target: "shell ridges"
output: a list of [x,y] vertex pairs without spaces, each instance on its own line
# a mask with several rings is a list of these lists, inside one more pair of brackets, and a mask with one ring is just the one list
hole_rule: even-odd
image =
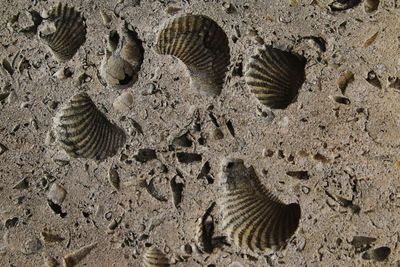
[[259,180],[253,167],[245,167],[243,160],[239,159],[227,159],[222,163],[221,183],[223,190],[223,196],[221,199],[221,203],[223,219],[223,227],[233,242],[242,249],[248,249],[254,252],[265,251],[268,249],[277,249],[283,247],[286,243],[287,239],[294,234],[298,226],[301,213],[300,206],[296,203],[286,205],[264,187]]
[[205,95],[214,96],[220,94],[225,78],[227,68],[230,62],[230,57],[229,42],[225,32],[217,23],[210,18],[203,15],[194,15],[188,14],[183,16],[175,18],[168,22],[159,32],[157,37],[156,50],[159,54],[165,54],[174,56],[181,60],[187,67],[191,78],[191,87],[197,91]]
[[71,157],[78,158],[88,158],[97,160],[101,160],[114,155],[125,142],[126,138],[125,134],[121,128],[111,123],[101,111],[100,112],[86,93],[80,93],[73,96],[65,106],[59,111],[54,120],[54,126],[57,140],[61,146]]
[[166,255],[157,248],[153,246],[152,246],[148,248],[147,247],[143,256],[143,261],[144,267],[166,267],[170,266],[170,262]]
[[274,109],[284,109],[296,99],[299,90],[305,79],[305,73],[304,69],[306,64],[306,59],[299,55],[278,49],[271,46],[266,46],[265,48],[259,51],[256,55],[252,57],[247,67],[247,70],[245,74],[245,80],[250,89],[262,104]]
[[49,16],[39,33],[40,38],[48,47],[57,61],[62,62],[70,60],[76,53],[86,40],[86,25],[85,20],[80,13],[74,7],[70,7],[65,4],[60,3],[50,11]]

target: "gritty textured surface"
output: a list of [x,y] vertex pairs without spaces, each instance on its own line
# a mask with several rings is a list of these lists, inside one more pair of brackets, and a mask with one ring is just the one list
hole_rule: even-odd
[[[92,244],[98,244],[79,264],[87,266],[140,266],[146,243],[155,245],[171,257],[188,259],[177,266],[228,266],[232,261],[247,266],[355,266],[375,264],[363,259],[351,243],[354,236],[365,236],[377,238],[370,247],[388,246],[392,251],[387,260],[377,265],[395,266],[399,258],[399,195],[400,97],[398,89],[387,87],[387,80],[399,73],[399,4],[394,0],[381,1],[376,13],[366,14],[362,4],[345,11],[331,12],[326,0],[286,1],[232,1],[232,9],[221,1],[155,1],[151,0],[101,1],[68,1],[84,13],[87,20],[87,40],[72,60],[64,64],[57,63],[34,33],[20,31],[33,23],[24,11],[31,10],[41,11],[52,6],[56,1],[4,0],[0,6],[0,155],[0,266],[40,266],[51,258],[61,264],[63,256]],[[215,224],[215,235],[223,235],[218,200],[221,194],[218,184],[221,160],[227,156],[241,158],[256,169],[262,182],[285,203],[298,202],[302,208],[299,228],[284,250],[267,255],[253,255],[234,246],[221,245],[210,254],[191,253],[186,244],[194,243],[196,221],[215,200],[217,204],[212,212]],[[202,97],[189,89],[189,77],[183,64],[173,57],[156,54],[153,48],[157,30],[171,15],[179,7],[178,15],[186,13],[204,14],[216,21],[228,35],[231,52],[231,67],[221,95],[215,98]],[[64,102],[79,91],[86,91],[102,111],[128,133],[126,145],[117,155],[102,162],[69,158],[51,137],[53,118]],[[295,102],[284,110],[269,111],[259,104],[241,77],[240,64],[245,65],[261,46],[262,39],[268,44],[302,54],[307,58],[306,79]],[[113,101],[122,92],[106,89],[99,78],[99,68],[102,58],[107,34],[120,25],[116,14],[131,24],[143,42],[144,59],[137,83],[130,88],[134,99],[130,111],[120,112],[113,109]],[[347,70],[354,72],[354,80],[348,84],[344,94],[350,101],[345,104],[335,103],[331,97],[343,95],[335,82],[339,74]],[[54,182],[66,190],[65,200],[48,200],[49,190]],[[327,42],[325,52],[301,37],[320,36]],[[110,168],[117,171],[121,184],[119,192],[108,181]],[[382,83],[382,89],[373,86],[364,79],[372,69]],[[308,171],[309,179],[302,180],[286,175],[288,171]],[[64,67],[73,72],[71,77],[61,80],[52,75]],[[43,230],[59,236],[52,243],[42,237]],[[186,133],[190,140],[178,145],[173,139]],[[108,25],[102,24],[101,11],[113,18]],[[208,175],[198,175],[207,161],[210,167]],[[182,188],[182,198],[176,193]]]

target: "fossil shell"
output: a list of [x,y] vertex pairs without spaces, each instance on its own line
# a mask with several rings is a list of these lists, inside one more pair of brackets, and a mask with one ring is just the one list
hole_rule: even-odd
[[143,258],[143,263],[145,267],[166,267],[170,266],[170,262],[169,260],[164,253],[163,253],[158,249],[153,246],[152,247],[146,248]]
[[39,36],[48,47],[57,61],[62,62],[70,60],[75,54],[86,39],[86,25],[85,20],[81,15],[81,13],[77,11],[72,7],[60,3],[50,11],[49,16],[39,31]]
[[213,20],[203,15],[186,15],[172,19],[159,32],[157,37],[156,50],[159,54],[165,54],[174,56],[181,60],[188,68],[191,79],[191,87],[196,90],[205,95],[214,96],[220,94],[225,78],[225,74],[230,61],[230,54],[228,38],[222,28]]
[[247,67],[247,70],[245,74],[245,80],[251,90],[262,104],[274,109],[284,109],[295,100],[299,89],[302,85],[305,79],[305,72],[304,70],[306,62],[305,58],[295,54],[274,48],[270,46],[266,46],[265,49],[259,50],[259,53],[253,57]]
[[116,31],[111,31],[109,35],[107,47],[103,60],[100,67],[100,72],[101,76],[107,83],[108,87],[116,89],[123,89],[131,86],[138,80],[138,72],[140,69],[143,58],[143,53],[140,40],[136,37],[136,33],[128,29],[127,25],[124,25],[119,33]]
[[226,159],[222,165],[221,184],[223,188],[222,208],[223,222],[223,226],[233,242],[242,249],[249,249],[254,252],[263,251],[269,248],[276,249],[285,245],[287,239],[294,234],[298,226],[300,217],[300,206],[296,203],[286,205],[266,189],[260,182],[253,167],[246,168],[242,159]]
[[99,111],[88,95],[85,93],[79,93],[71,98],[68,102],[59,112],[56,116],[54,122],[56,138],[65,151],[72,157],[77,158],[89,158],[98,160],[102,160],[115,154],[120,147],[125,143],[126,136],[122,129],[110,122],[103,113]]

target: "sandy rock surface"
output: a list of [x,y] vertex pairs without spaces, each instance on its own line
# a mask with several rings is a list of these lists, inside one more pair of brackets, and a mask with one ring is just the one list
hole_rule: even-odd
[[[0,266],[54,266],[79,259],[78,266],[141,266],[146,246],[155,245],[179,266],[394,266],[400,262],[399,240],[400,220],[400,86],[396,79],[399,75],[400,5],[396,0],[381,0],[377,10],[366,14],[363,2],[346,10],[333,12],[330,1],[323,0],[173,1],[163,0],[67,1],[83,13],[87,26],[87,38],[73,58],[65,63],[57,62],[37,36],[37,17],[57,2],[53,1],[3,0],[0,5],[0,235]],[[257,254],[242,250],[228,240],[210,253],[201,253],[195,249],[196,222],[215,201],[215,206],[211,212],[216,236],[224,236],[220,206],[221,186],[219,181],[222,161],[226,157],[243,159],[246,165],[254,167],[262,183],[285,203],[298,202],[302,208],[299,227],[284,249],[276,252]],[[171,56],[157,54],[154,50],[157,32],[169,18],[187,13],[202,14],[214,19],[229,37],[231,63],[221,95],[214,97],[203,96],[190,89],[189,76],[183,63]],[[69,157],[54,139],[53,119],[68,99],[80,92],[86,92],[102,113],[126,132],[126,142],[116,155],[100,161]],[[250,59],[264,43],[303,55],[308,60],[305,69],[306,77],[296,101],[283,110],[270,110],[259,103],[244,81],[243,74]],[[136,83],[124,91],[108,89],[99,72],[109,32],[119,27],[124,20],[136,31],[144,50],[143,59]],[[392,251],[382,263],[361,255],[367,250],[386,246]],[[113,103],[122,94],[129,94],[129,99]],[[371,238],[357,243],[358,235]],[[354,75],[342,83],[347,71]]]

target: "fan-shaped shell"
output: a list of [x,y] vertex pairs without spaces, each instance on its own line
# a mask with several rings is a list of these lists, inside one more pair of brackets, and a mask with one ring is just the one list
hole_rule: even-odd
[[74,7],[70,7],[60,3],[49,12],[49,16],[39,31],[39,36],[48,47],[57,61],[62,62],[70,60],[75,54],[86,39],[86,26],[85,19],[82,17],[80,12],[76,11]]
[[306,62],[305,58],[296,54],[274,48],[270,46],[266,46],[265,49],[259,50],[259,53],[252,57],[247,67],[245,75],[245,80],[251,90],[262,104],[274,109],[283,109],[293,102],[297,96],[299,90],[305,79],[305,72],[304,70]]
[[294,234],[298,226],[300,217],[300,206],[296,203],[286,205],[271,193],[262,185],[257,176],[253,167],[246,168],[242,160],[238,159],[226,159],[222,166],[221,181],[223,189],[223,197],[221,201],[223,220],[223,227],[233,242],[242,249],[249,249],[254,252],[265,251],[269,248],[276,249],[285,245],[287,239]]
[[220,94],[224,82],[225,76],[230,60],[230,55],[229,44],[227,36],[221,27],[214,20],[202,15],[189,15],[191,14],[175,18],[170,21],[159,31],[156,46],[156,51],[160,54],[165,54],[174,56],[180,59],[187,67],[189,71],[191,79],[191,87],[203,94],[214,96]]
[[100,112],[86,93],[79,93],[71,98],[65,106],[59,111],[54,120],[55,125],[56,138],[65,151],[71,156],[75,158],[88,158],[97,160],[101,160],[114,155],[117,151],[125,142],[126,136],[122,129],[111,123],[101,111]]
[[163,253],[158,249],[156,247],[152,246],[153,247],[146,248],[143,258],[143,261],[144,267],[166,267],[170,266],[170,262],[169,260],[164,253]]
[[110,88],[119,89],[127,88],[133,85],[138,79],[138,72],[140,69],[141,64],[143,60],[143,54],[141,44],[135,33],[129,29],[125,24],[120,33],[116,31],[111,31],[108,40],[108,45],[100,69],[100,74]]

